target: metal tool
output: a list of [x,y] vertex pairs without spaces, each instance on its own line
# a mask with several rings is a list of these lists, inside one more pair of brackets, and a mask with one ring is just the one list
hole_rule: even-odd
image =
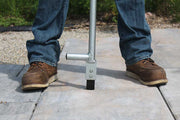
[[89,46],[88,53],[86,54],[66,54],[66,59],[69,60],[81,60],[86,61],[86,81],[87,79],[86,88],[89,90],[94,90],[95,88],[96,72],[96,65],[95,54],[96,50],[95,52],[96,46],[96,10],[97,0],[91,0],[90,3],[90,19],[89,40]]

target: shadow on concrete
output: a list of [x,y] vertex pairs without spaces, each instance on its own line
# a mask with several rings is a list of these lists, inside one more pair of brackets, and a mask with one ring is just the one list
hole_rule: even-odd
[[19,82],[20,82],[20,78],[19,80],[18,77],[23,69],[24,69],[25,65],[10,64],[6,64],[2,63],[4,64],[0,64],[0,73],[7,74],[9,79]]
[[[38,92],[46,89],[37,90],[27,91],[22,91],[21,86],[21,79],[23,75],[26,71],[27,67],[28,69],[27,65],[8,64],[0,64],[0,73],[6,74],[7,75],[9,80],[11,80],[15,81],[19,83],[19,86],[16,88],[14,88],[17,92],[24,93]],[[139,82],[126,76],[125,75],[125,71],[116,70],[101,68],[97,68],[97,75],[107,76],[110,77],[122,80],[125,80],[133,82],[133,83],[140,84]],[[66,64],[59,64],[58,66],[58,70],[74,72],[80,73],[84,73],[85,75],[85,66],[76,65]],[[55,81],[58,82],[63,85],[51,85],[51,87],[69,86],[80,89],[85,89],[86,85],[82,85],[74,84],[72,83],[59,80]],[[5,81],[10,83],[12,83],[9,81]]]
[[[98,68],[97,66],[97,75],[101,75],[110,77],[118,79],[130,81],[137,84],[140,84],[139,81],[135,80],[130,78],[125,75],[125,71],[117,70],[108,69],[102,68]],[[74,72],[80,73],[84,73],[84,75],[86,70],[85,66],[76,65],[66,64],[59,64],[59,65],[58,69],[60,70]]]
[[[4,64],[0,64],[0,75],[1,79],[2,77],[7,75],[7,77],[8,75],[7,80],[2,81],[1,84],[3,84],[3,82],[7,82],[12,85],[10,85],[10,86],[14,86],[12,84],[14,84],[9,80],[12,80],[19,83],[18,87],[17,85],[16,88],[11,88],[9,89],[14,89],[17,91],[15,92],[25,93],[25,91],[22,91],[21,86],[21,80],[23,75],[26,71],[26,65],[11,64],[5,63],[4,63],[0,61],[0,63],[2,63]],[[26,93],[37,92],[42,90],[34,90],[32,91],[26,91]],[[3,75],[4,74],[6,75]]]
[[52,87],[63,87],[67,86],[80,89],[84,89],[82,90],[86,89],[86,86],[85,85],[81,85],[75,84],[68,82],[57,80],[56,82],[60,83],[60,86],[59,84],[57,85],[49,85]]

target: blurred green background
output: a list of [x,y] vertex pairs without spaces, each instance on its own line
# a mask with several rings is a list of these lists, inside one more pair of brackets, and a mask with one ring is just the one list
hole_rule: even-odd
[[[8,26],[13,25],[17,26],[28,25],[32,25],[36,12],[38,4],[38,0],[0,0],[0,26]],[[146,12],[150,12],[154,13],[159,16],[172,17],[172,22],[180,22],[180,0],[145,0],[146,2]],[[116,22],[117,16],[117,12],[114,0],[98,0],[98,5],[97,10],[98,20],[108,22]],[[91,0],[70,0],[70,8],[68,14],[68,18],[71,19],[75,19],[79,18],[79,16],[86,18],[88,18],[89,14],[89,1]]]

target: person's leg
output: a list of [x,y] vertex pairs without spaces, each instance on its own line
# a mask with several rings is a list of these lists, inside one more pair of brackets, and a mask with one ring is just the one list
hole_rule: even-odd
[[115,0],[118,12],[119,12],[118,19],[118,30],[120,38],[120,47],[122,55],[125,60],[127,65],[133,64],[141,60],[146,58],[150,58],[152,54],[151,43],[151,35],[149,27],[145,19],[145,4],[144,0]]
[[57,62],[59,61],[60,50],[60,46],[58,41],[57,40],[61,35],[63,31],[64,26],[68,10],[69,0],[39,0],[39,5],[37,13],[35,19],[32,29],[32,31],[34,35],[34,40],[31,40],[27,41],[27,46],[29,63],[31,63],[35,61],[39,61],[44,62],[52,66],[57,66]]
[[29,60],[30,66],[27,72],[23,75],[22,80],[22,89],[25,90],[39,89],[44,88],[49,86],[49,84],[57,79],[57,63],[59,60],[60,50],[60,46],[58,41],[57,40],[61,35],[63,31],[64,25],[66,18],[68,9],[69,1],[70,0],[39,0],[39,5],[34,24],[32,29],[34,36],[34,40],[31,40],[27,41],[28,58]]
[[150,29],[146,21],[145,16],[145,0],[115,0],[117,8],[119,13],[118,20],[118,28],[120,39],[120,47],[122,55],[126,62],[127,71],[126,73],[127,75],[140,81],[142,84],[147,85],[155,85],[166,84],[167,82],[166,74],[164,70],[164,69],[159,66],[151,59],[150,58],[153,52],[151,46],[151,36]]

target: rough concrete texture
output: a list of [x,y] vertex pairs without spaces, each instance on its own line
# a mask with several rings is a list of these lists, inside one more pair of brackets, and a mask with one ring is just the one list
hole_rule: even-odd
[[32,114],[33,110],[35,106],[36,105],[32,102],[31,104],[31,102],[23,103],[11,103],[7,102],[9,103],[1,103],[0,106],[0,120],[29,120]]
[[[88,44],[88,31],[67,31],[62,38],[66,40],[66,44],[61,55],[61,59],[59,63],[58,74],[59,79],[55,82],[51,84],[49,88],[45,89],[44,91],[24,92],[20,89],[21,77],[28,68],[28,66],[23,65],[27,63],[25,58],[26,54],[25,47],[20,45],[15,44],[14,48],[11,50],[19,50],[25,51],[19,62],[17,61],[18,53],[12,54],[12,51],[8,52],[2,50],[9,49],[14,45],[8,42],[9,45],[5,45],[5,41],[11,39],[12,43],[16,38],[11,38],[12,32],[8,34],[10,39],[0,36],[0,40],[2,44],[0,48],[0,55],[1,53],[0,63],[8,62],[10,63],[15,59],[16,64],[1,64],[0,67],[0,120],[77,120],[180,120],[180,106],[179,102],[180,98],[180,85],[179,83],[180,63],[179,59],[180,57],[178,53],[180,49],[179,42],[180,29],[156,29],[152,31],[152,36],[153,40],[152,45],[154,52],[153,59],[160,65],[166,68],[167,75],[169,82],[166,86],[156,87],[149,87],[141,85],[138,81],[125,76],[125,66],[124,61],[120,54],[119,47],[119,39],[117,34],[113,33],[97,32],[97,72],[96,89],[93,91],[89,91],[85,89],[86,85],[85,74],[85,62],[79,61],[66,61],[65,56],[67,52],[87,53]],[[31,39],[31,35],[25,39]],[[10,55],[13,55],[12,60]],[[19,34],[16,31],[15,34]],[[8,58],[7,62],[5,58]]]
[[31,117],[36,104],[41,93],[41,91],[32,92],[28,92],[24,93],[21,89],[21,78],[27,67],[24,67],[24,65],[5,64],[1,64],[0,67],[0,120],[29,120]]
[[[22,65],[12,65],[8,64],[10,65],[0,65],[0,92],[0,102],[15,102],[19,103],[28,102],[37,102],[38,99],[40,95],[41,91],[31,92],[24,93],[21,89],[21,78],[23,74],[27,69],[27,67],[25,67]],[[21,70],[24,69],[23,71]]]
[[61,55],[61,60],[59,68],[59,77],[58,81],[54,82],[49,88],[45,90],[35,111],[32,118],[34,120],[46,120],[50,119],[57,120],[60,118],[63,120],[103,120],[142,120],[146,119],[151,120],[174,120],[160,93],[156,87],[147,87],[140,84],[136,81],[125,76],[125,67],[124,62],[120,55],[118,44],[119,39],[116,37],[114,38],[107,38],[101,39],[97,41],[97,74],[96,87],[95,91],[91,91],[85,90],[86,83],[84,73],[85,71],[84,62],[76,61],[66,61],[65,58],[66,53],[72,51],[72,52],[83,53],[87,51],[87,45],[88,41],[86,40],[68,39],[62,54]]
[[171,109],[172,112],[176,120],[180,120],[180,105],[178,101],[180,101],[180,63],[179,58],[180,60],[180,53],[179,55],[180,49],[180,29],[164,29],[166,30],[158,29],[154,30],[152,32],[153,43],[152,46],[154,50],[154,54],[153,56],[157,63],[158,63],[165,68],[166,68],[167,76],[169,81],[167,85],[165,86],[161,86],[160,89],[163,95],[165,100]]
[[180,99],[180,69],[166,69],[169,82],[166,86],[161,86],[160,89],[167,103],[171,109],[171,110],[173,114],[176,119],[176,120],[180,120],[180,101],[179,103]]
[[180,49],[180,29],[156,29],[152,31],[152,39],[153,39],[152,43],[152,47],[154,50],[153,58],[157,61],[156,62],[165,68],[180,68],[180,63],[178,59],[180,58],[180,53],[179,55]]

